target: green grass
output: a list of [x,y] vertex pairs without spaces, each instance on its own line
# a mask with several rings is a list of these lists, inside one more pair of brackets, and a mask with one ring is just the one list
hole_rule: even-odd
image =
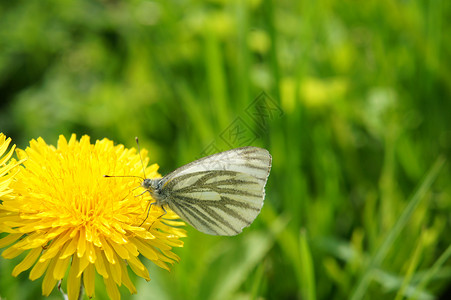
[[[445,293],[451,282],[449,225],[451,208],[450,168],[446,161],[451,152],[451,70],[449,29],[451,8],[448,1],[369,1],[361,2],[328,0],[314,1],[186,1],[44,1],[18,1],[0,4],[0,127],[20,147],[25,147],[30,139],[41,136],[54,145],[58,135],[89,134],[93,140],[105,137],[134,148],[134,136],[140,136],[141,147],[149,149],[151,161],[159,164],[163,174],[208,153],[250,144],[267,148],[273,156],[273,166],[267,186],[265,205],[257,220],[239,236],[230,238],[207,236],[189,228],[184,248],[174,250],[182,258],[170,273],[148,263],[152,280],[135,279],[139,294],[131,296],[121,287],[122,299],[433,299]],[[41,279],[31,283],[25,273],[16,278],[9,275],[18,261],[0,258],[0,298],[5,299],[39,299]],[[262,92],[266,93],[267,110],[257,107],[254,101]],[[99,276],[96,299],[107,299]],[[236,124],[243,131],[239,140],[231,134]],[[61,299],[59,292],[54,290],[50,299]]]

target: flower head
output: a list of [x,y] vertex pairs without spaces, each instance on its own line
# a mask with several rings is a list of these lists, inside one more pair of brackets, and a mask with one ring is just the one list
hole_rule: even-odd
[[[114,146],[113,142],[107,139],[91,144],[88,136],[83,136],[79,142],[73,134],[69,142],[61,135],[56,148],[48,145],[41,138],[30,141],[30,146],[24,151],[18,151],[19,157],[27,157],[24,167],[11,184],[12,192],[2,197],[3,203],[0,207],[0,223],[9,235],[0,240],[0,247],[12,245],[1,254],[6,258],[13,258],[27,251],[25,258],[13,270],[14,277],[32,267],[29,277],[34,280],[44,275],[42,286],[43,295],[49,295],[58,281],[63,279],[68,268],[67,289],[69,299],[77,299],[82,281],[86,294],[91,298],[94,294],[95,271],[102,276],[110,298],[120,299],[118,286],[124,284],[132,294],[137,292],[129,277],[127,266],[138,276],[150,280],[148,271],[139,258],[140,254],[162,268],[169,269],[167,264],[179,260],[178,256],[171,252],[172,247],[180,247],[184,244],[179,238],[185,236],[185,230],[172,226],[183,225],[175,214],[169,211],[162,220],[162,210],[154,205],[150,206],[151,197],[140,188],[136,179],[123,177],[106,178],[102,175],[128,175],[140,177],[143,169],[140,157],[135,149],[125,149],[123,145]],[[158,166],[154,164],[145,168],[146,178],[160,177],[157,172]],[[147,152],[143,150],[141,154],[145,157]],[[149,161],[146,157],[144,165]]]

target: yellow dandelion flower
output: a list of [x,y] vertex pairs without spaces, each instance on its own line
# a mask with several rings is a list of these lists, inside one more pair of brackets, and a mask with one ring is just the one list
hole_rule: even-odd
[[[0,240],[0,247],[10,246],[1,255],[6,258],[12,258],[26,252],[26,256],[13,270],[13,277],[30,268],[29,279],[34,280],[44,275],[42,286],[43,295],[49,295],[58,281],[64,279],[68,267],[67,284],[67,292],[69,299],[78,299],[81,285],[89,297],[94,296],[95,271],[102,276],[109,296],[113,299],[120,299],[119,286],[124,285],[132,294],[137,292],[129,277],[127,266],[137,275],[150,281],[149,272],[140,259],[140,255],[150,260],[160,267],[168,269],[168,264],[179,260],[178,256],[171,252],[172,247],[180,247],[184,244],[179,238],[185,236],[185,230],[173,226],[183,225],[175,214],[169,211],[162,220],[162,210],[158,207],[149,205],[151,197],[140,188],[135,188],[140,185],[134,178],[104,178],[103,174],[142,176],[142,166],[139,154],[133,149],[127,149],[122,145],[115,146],[111,140],[104,139],[91,144],[88,136],[84,136],[78,141],[73,134],[69,141],[60,135],[57,147],[47,145],[43,139],[32,140],[26,151],[18,150],[18,156],[27,158],[22,169],[11,183],[12,192],[1,197],[3,202],[0,211],[0,229],[10,234]],[[145,169],[147,179],[159,177],[157,172],[158,166],[154,164]],[[142,150],[143,158],[148,153]],[[149,161],[146,157],[144,165]]]

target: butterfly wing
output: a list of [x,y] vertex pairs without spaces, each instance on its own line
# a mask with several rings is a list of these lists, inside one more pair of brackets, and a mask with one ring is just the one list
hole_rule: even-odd
[[162,192],[170,198],[168,206],[184,220],[201,232],[214,235],[235,235],[241,232],[243,228],[249,226],[259,213],[263,204],[265,193],[264,189],[271,166],[271,156],[267,150],[255,147],[245,147],[227,151],[209,156],[193,162],[178,169],[163,178]]

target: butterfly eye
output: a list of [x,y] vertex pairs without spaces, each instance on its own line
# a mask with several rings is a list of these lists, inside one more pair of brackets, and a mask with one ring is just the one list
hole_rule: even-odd
[[151,183],[152,183],[150,179],[144,179],[142,183],[142,187],[146,189],[150,188],[151,187]]

